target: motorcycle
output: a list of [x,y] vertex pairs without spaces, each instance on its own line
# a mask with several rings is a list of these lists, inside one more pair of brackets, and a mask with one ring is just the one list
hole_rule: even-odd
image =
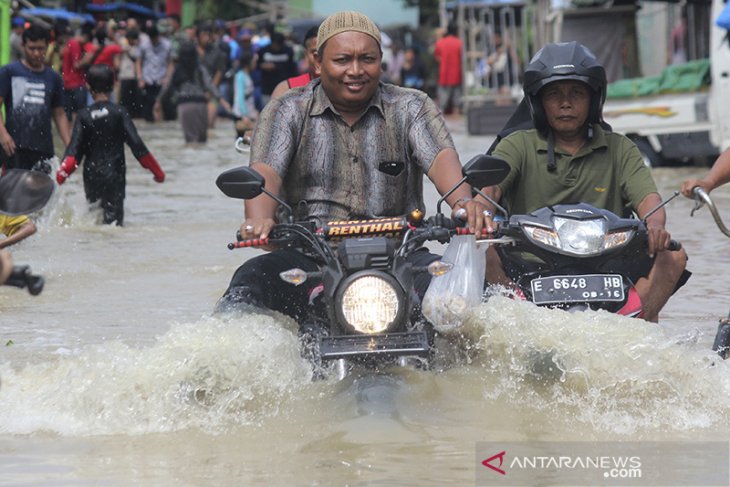
[[[695,206],[689,215],[694,217],[694,213],[704,206],[707,206],[718,228],[725,236],[730,237],[730,231],[726,226],[719,213],[716,206],[711,198],[701,187],[698,186],[693,189],[693,195],[695,202]],[[730,313],[727,318],[720,319],[717,330],[712,349],[723,359],[727,359],[730,354]]]
[[[284,216],[265,239],[242,240],[229,244],[230,249],[253,247],[295,248],[317,260],[319,271],[308,273],[300,269],[292,269],[280,274],[281,279],[293,285],[299,285],[308,280],[320,282],[324,313],[315,312],[300,325],[300,332],[304,331],[305,355],[316,364],[339,360],[340,364],[353,362],[377,365],[414,357],[427,361],[432,350],[434,329],[419,312],[419,298],[412,292],[414,279],[420,273],[442,275],[450,270],[451,264],[437,260],[424,267],[413,266],[406,258],[429,240],[447,244],[454,235],[469,233],[467,229],[441,212],[441,205],[448,196],[465,182],[476,189],[495,184],[504,178],[510,169],[505,162],[488,156],[477,156],[464,166],[461,180],[438,201],[436,214],[428,218],[418,209],[403,217],[389,217],[352,221],[337,221],[324,224],[310,220],[294,221],[292,208],[280,198],[266,190],[264,178],[253,169],[246,167],[232,169],[221,174],[215,183],[223,193],[232,198],[251,199],[263,193],[277,201]],[[397,174],[403,170],[403,164],[385,163],[378,169],[389,174]]]
[[[31,213],[41,209],[49,200],[54,190],[53,180],[47,174],[37,171],[32,171],[17,169],[9,169],[0,179],[0,213],[13,216]],[[28,265],[15,265],[4,285],[27,289],[31,295],[37,295],[41,293],[45,282],[43,277],[32,273]]]
[[[481,240],[495,245],[506,274],[517,286],[516,295],[541,306],[571,310],[600,309],[632,317],[640,317],[642,311],[640,299],[634,285],[641,276],[646,276],[653,262],[645,258],[648,239],[646,218],[673,199],[675,195],[650,212],[643,220],[620,217],[609,211],[584,203],[556,205],[542,208],[525,215],[509,215],[505,209],[496,205],[503,219],[499,224],[497,232],[499,240]],[[681,245],[673,240],[669,250],[679,250]]]

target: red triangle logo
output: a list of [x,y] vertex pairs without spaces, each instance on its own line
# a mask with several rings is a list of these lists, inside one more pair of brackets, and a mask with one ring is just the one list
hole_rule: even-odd
[[[483,461],[482,463],[485,467],[489,468],[502,475],[506,475],[506,472],[500,468],[498,468],[502,466],[504,457],[507,452],[503,451]],[[499,465],[497,466],[492,465],[491,462],[498,458],[499,458]]]

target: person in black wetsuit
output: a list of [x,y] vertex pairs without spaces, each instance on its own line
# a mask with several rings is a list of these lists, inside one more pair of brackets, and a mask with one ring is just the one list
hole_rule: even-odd
[[70,142],[56,176],[57,182],[61,185],[76,168],[79,163],[85,158],[83,175],[86,198],[89,203],[101,202],[104,224],[115,222],[119,226],[123,225],[126,172],[124,149],[125,142],[129,145],[135,157],[141,165],[153,173],[155,182],[164,182],[165,175],[155,158],[149,151],[140,137],[126,109],[109,101],[109,95],[113,88],[114,74],[107,65],[94,65],[88,70],[87,81],[94,103],[79,112],[73,130]]

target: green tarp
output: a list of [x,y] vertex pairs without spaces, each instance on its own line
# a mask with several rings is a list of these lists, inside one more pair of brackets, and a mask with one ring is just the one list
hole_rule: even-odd
[[9,40],[10,34],[10,0],[0,0],[0,65],[4,65],[8,63],[10,59],[10,44]]
[[620,80],[609,84],[607,88],[607,98],[627,98],[661,94],[691,92],[706,89],[709,85],[711,80],[709,59],[702,59],[682,64],[672,65],[664,69],[661,75],[649,77]]

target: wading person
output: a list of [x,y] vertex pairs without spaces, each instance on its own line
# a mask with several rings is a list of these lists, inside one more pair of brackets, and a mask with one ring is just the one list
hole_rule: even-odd
[[[314,219],[321,222],[405,215],[416,209],[423,209],[423,174],[427,175],[442,195],[461,180],[461,165],[451,137],[438,108],[425,93],[380,82],[382,56],[380,31],[369,18],[358,12],[339,12],[328,17],[320,26],[317,38],[316,66],[321,76],[302,88],[291,90],[266,105],[257,122],[252,143],[251,166],[265,177],[267,190],[284,197],[296,211],[296,220]],[[279,311],[296,319],[306,317],[310,292],[318,283],[306,284],[295,288],[279,279],[279,272],[296,267],[309,271],[317,270],[315,261],[295,250],[279,250],[249,260],[239,267],[218,306],[219,311],[245,305]],[[239,229],[243,238],[267,237],[276,222],[276,202],[264,195],[245,202],[245,220]],[[463,184],[447,198],[447,203],[454,209],[465,209],[472,227],[479,231],[484,223],[483,205],[470,199],[470,188]],[[403,171],[396,177],[379,171],[380,164],[389,161],[403,162]],[[438,258],[424,249],[408,256],[415,265],[425,265]],[[416,284],[416,290],[422,297],[429,280],[425,277]]]
[[56,175],[57,182],[62,185],[79,163],[84,162],[83,176],[86,198],[89,203],[99,202],[103,211],[103,223],[108,224],[115,223],[119,226],[123,225],[126,182],[126,167],[124,149],[124,143],[129,145],[134,155],[143,167],[151,171],[156,182],[160,183],[164,181],[165,175],[154,157],[149,151],[140,137],[126,109],[109,101],[114,82],[114,72],[106,65],[95,65],[90,68],[87,76],[88,84],[94,103],[80,111],[73,129],[72,137],[64,158]]
[[[495,200],[502,200],[510,214],[526,214],[545,206],[583,202],[622,215],[627,207],[642,219],[662,201],[650,172],[634,143],[624,136],[603,129],[602,109],[606,91],[606,77],[604,68],[587,48],[575,42],[548,45],[538,52],[524,72],[524,89],[535,128],[516,131],[506,137],[496,146],[493,155],[507,161],[512,170],[501,184],[484,190]],[[685,251],[668,251],[670,235],[665,228],[666,213],[661,208],[647,218],[647,228],[649,236],[647,259],[654,259],[647,276],[640,279],[635,286],[641,300],[644,319],[656,322],[660,311],[677,287],[686,265],[687,257]],[[511,286],[496,252],[491,247],[487,261],[487,277],[490,282]],[[490,218],[488,230],[494,229]]]
[[173,68],[171,44],[167,39],[161,36],[154,24],[148,31],[150,42],[140,42],[140,54],[136,61],[136,69],[140,98],[141,112],[146,121],[151,122],[155,121],[153,109],[158,96],[164,86],[168,81]]
[[62,57],[62,75],[64,84],[65,110],[69,121],[73,124],[75,121],[76,113],[88,104],[88,91],[86,87],[86,71],[93,61],[96,50],[92,44],[93,26],[87,23],[81,26],[73,37],[69,39]]
[[265,106],[271,98],[274,90],[280,82],[297,75],[296,65],[294,58],[293,50],[286,43],[283,34],[274,32],[271,36],[271,43],[260,50],[255,58],[256,67],[254,68],[261,72],[261,83],[262,102]]
[[196,46],[190,42],[184,42],[180,44],[177,62],[170,81],[162,91],[158,100],[155,105],[155,111],[161,116],[162,107],[173,97],[177,106],[177,117],[180,121],[186,143],[206,143],[209,124],[209,101],[218,101],[230,110],[230,105],[221,97],[206,68],[200,63]]
[[304,86],[319,75],[316,70],[316,61],[318,25],[309,29],[305,34],[303,44],[305,51],[304,58],[306,62],[307,71],[297,76],[293,76],[282,81],[274,88],[271,97],[272,99],[277,98],[290,89],[298,87]]
[[5,104],[5,122],[0,118],[0,145],[2,149],[0,156],[5,168],[40,169],[47,173],[51,172],[50,165],[46,161],[54,156],[53,138],[51,120],[55,122],[59,134],[64,144],[68,144],[70,136],[68,122],[64,111],[63,82],[60,76],[45,64],[45,57],[50,37],[49,31],[37,25],[32,25],[22,33],[24,58],[0,68],[0,105]]
[[238,69],[234,77],[232,113],[238,118],[235,123],[235,128],[239,137],[249,137],[258,114],[254,101],[254,92],[255,88],[251,76],[252,57],[244,52],[239,61]]

